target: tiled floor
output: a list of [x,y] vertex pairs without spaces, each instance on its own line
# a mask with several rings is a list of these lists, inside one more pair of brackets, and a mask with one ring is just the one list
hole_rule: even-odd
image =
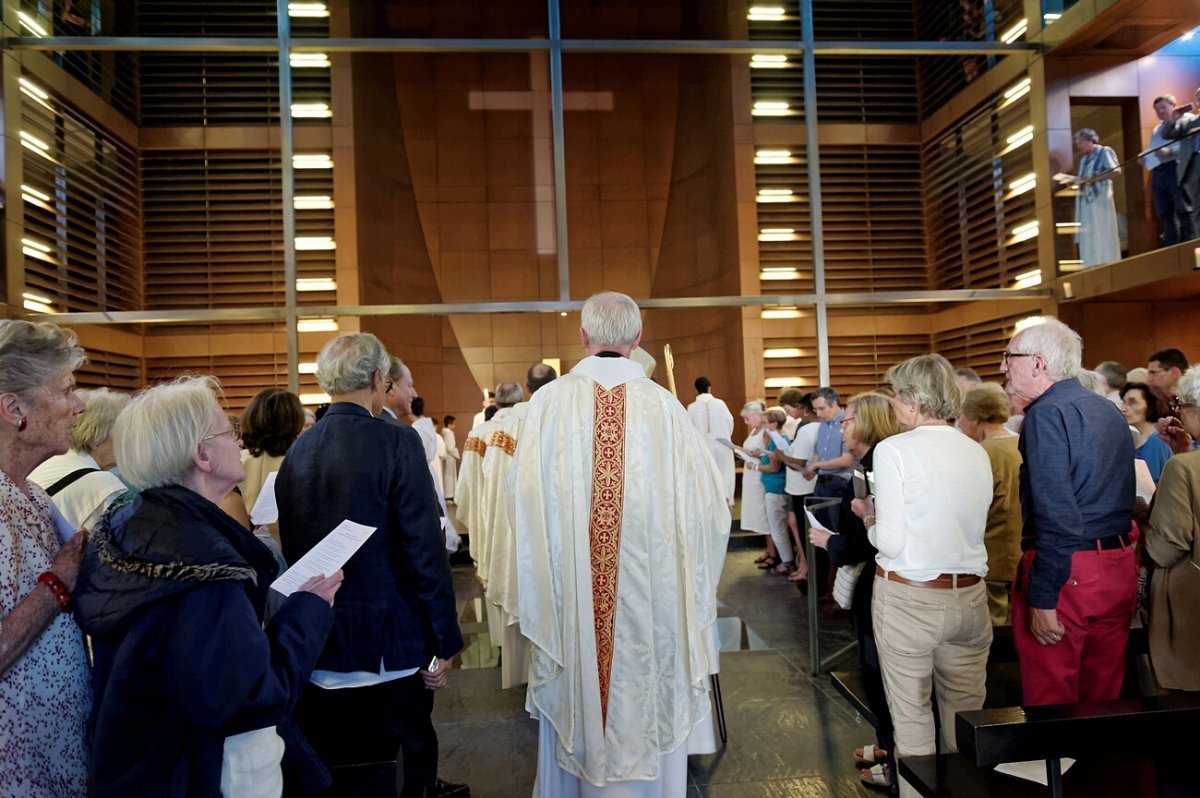
[[[728,744],[712,756],[694,756],[689,760],[690,797],[739,798],[854,796],[877,794],[859,785],[852,755],[853,748],[873,740],[873,732],[834,691],[827,678],[809,675],[807,604],[798,591],[781,577],[763,574],[753,565],[754,549],[729,553],[718,595],[722,605],[723,638],[741,649],[722,653],[721,680],[729,733]],[[524,689],[501,690],[499,671],[475,602],[480,590],[469,567],[459,566],[454,570],[464,631],[470,638],[463,669],[452,674],[451,685],[438,696],[434,717],[441,744],[441,777],[470,784],[475,798],[523,798],[531,794],[536,758],[536,726],[524,710]],[[847,620],[821,620],[822,653],[835,651],[851,639]]]

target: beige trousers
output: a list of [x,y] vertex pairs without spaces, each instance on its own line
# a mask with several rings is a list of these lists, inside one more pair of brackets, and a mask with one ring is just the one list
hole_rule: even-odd
[[[956,750],[955,719],[957,712],[982,708],[985,696],[987,660],[992,637],[986,589],[983,581],[961,589],[935,589],[909,586],[875,576],[873,618],[881,672],[895,728],[896,752],[897,757],[927,755],[936,753],[934,722],[930,688],[936,689],[942,732],[948,751]],[[901,784],[901,795],[913,794],[907,784]]]

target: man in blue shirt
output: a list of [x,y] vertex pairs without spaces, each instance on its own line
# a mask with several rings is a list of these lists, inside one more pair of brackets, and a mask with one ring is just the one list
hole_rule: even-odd
[[1014,640],[1020,662],[1024,704],[1032,705],[1118,698],[1124,676],[1125,648],[1136,600],[1136,563],[1129,535],[1135,492],[1133,441],[1124,419],[1110,401],[1084,388],[1074,376],[1081,370],[1080,336],[1060,321],[1046,317],[1013,336],[1000,364],[1014,394],[1027,401],[1019,445],[1023,460],[1020,476],[1024,552],[1014,583],[1012,618]]
[[[807,463],[804,473],[806,479],[817,478],[813,496],[841,498],[844,494],[852,472],[853,455],[846,450],[841,434],[841,422],[844,417],[844,410],[840,407],[838,392],[832,387],[824,386],[813,390],[811,402],[813,410],[819,420],[819,427],[813,460]],[[814,514],[832,531],[837,532],[838,510],[836,505]]]

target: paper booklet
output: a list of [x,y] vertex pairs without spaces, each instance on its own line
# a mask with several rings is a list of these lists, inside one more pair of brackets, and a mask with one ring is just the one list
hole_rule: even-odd
[[313,576],[323,575],[327,576],[337,571],[350,559],[377,528],[359,524],[345,519],[293,565],[272,583],[271,588],[288,597]]
[[250,512],[251,521],[256,526],[265,525],[277,522],[279,517],[279,511],[275,494],[275,483],[278,472],[273,472],[268,475]]
[[719,436],[714,438],[716,442],[727,447],[731,449],[737,449],[736,445],[728,438]]
[[786,452],[790,445],[786,438],[776,431],[770,430],[767,433],[771,440],[775,442],[777,449]]
[[[1001,773],[1037,783],[1049,787],[1046,760],[1031,760],[1025,761],[999,764],[994,767],[995,771]],[[1072,758],[1061,758],[1061,770],[1064,775],[1075,762]]]
[[820,523],[813,514],[812,511],[806,508],[805,510],[805,514],[808,520],[810,529],[814,529],[820,531],[832,534],[837,534]]

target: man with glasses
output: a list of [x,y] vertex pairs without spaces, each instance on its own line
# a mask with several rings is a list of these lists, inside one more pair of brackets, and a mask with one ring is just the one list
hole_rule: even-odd
[[1002,358],[1001,371],[1007,375],[1009,393],[1027,403],[1019,444],[1021,454],[1020,487],[1023,527],[1022,550],[1012,597],[1012,627],[1020,666],[1024,704],[1032,705],[1118,698],[1124,675],[1125,649],[1136,598],[1136,564],[1129,536],[1135,493],[1133,441],[1123,417],[1110,401],[1084,388],[1075,377],[1081,369],[1082,342],[1078,334],[1056,319],[1042,317],[1013,336]]
[[1169,406],[1177,400],[1179,378],[1188,370],[1188,362],[1186,356],[1177,348],[1164,348],[1153,353],[1148,357],[1146,382],[1158,397]]

